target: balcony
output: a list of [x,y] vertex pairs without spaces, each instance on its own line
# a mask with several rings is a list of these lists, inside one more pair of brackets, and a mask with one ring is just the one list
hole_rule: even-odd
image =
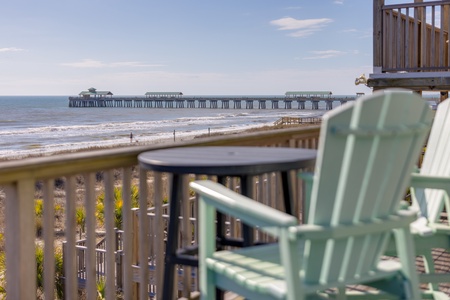
[[450,30],[449,13],[450,1],[446,0],[434,1],[404,1],[409,3],[386,5],[384,0],[374,0],[373,17],[374,30],[373,45],[373,74],[370,74],[367,84],[376,90],[391,87],[406,88],[418,91],[443,91],[442,100],[448,97],[448,90],[450,90],[450,69],[449,34]]
[[[150,298],[157,299],[162,285],[168,204],[169,187],[167,174],[153,173],[138,170],[137,155],[144,151],[173,147],[210,146],[252,146],[316,148],[319,134],[319,125],[314,127],[287,129],[194,140],[166,145],[133,147],[90,152],[84,152],[4,162],[0,163],[0,199],[4,202],[3,221],[6,266],[0,286],[5,287],[9,299],[57,298],[55,290],[66,299],[77,299],[81,293],[90,298],[96,296],[102,284],[106,293],[106,299],[116,299],[119,295],[125,299]],[[188,202],[181,214],[182,228],[180,235],[181,244],[187,246],[196,241],[197,227],[195,196],[187,194]],[[281,192],[278,173],[254,177],[254,193],[256,200],[275,206],[269,199]],[[175,289],[180,297],[188,297],[197,290],[196,268],[179,268]],[[43,248],[43,287],[36,285],[36,248]],[[116,191],[122,192],[121,229],[117,229],[117,213],[114,201]],[[132,208],[131,190],[137,189],[141,203],[147,203],[147,208]],[[240,237],[240,227],[236,220],[228,220],[228,232],[233,236]],[[299,179],[294,179],[294,195],[300,204],[302,199],[302,185]],[[61,274],[55,266],[55,253],[63,253],[63,268]],[[103,197],[103,219],[99,221],[98,197]],[[229,180],[230,188],[239,190],[239,181]],[[37,237],[37,220],[42,222],[42,234]],[[35,204],[37,199],[41,199],[42,211],[38,212]],[[298,204],[293,210],[300,216],[302,209]],[[80,206],[84,207],[84,215],[80,223]],[[79,225],[85,222],[85,230]],[[187,181],[193,176],[186,176]],[[146,212],[142,218],[142,211]],[[259,236],[263,240],[267,237]]]

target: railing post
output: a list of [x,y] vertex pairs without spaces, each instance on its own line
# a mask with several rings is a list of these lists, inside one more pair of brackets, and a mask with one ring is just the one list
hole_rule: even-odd
[[55,278],[55,258],[54,237],[54,218],[55,214],[54,203],[54,180],[46,180],[43,185],[44,199],[44,215],[43,213],[44,221],[43,220],[44,228],[44,291],[45,299],[50,300],[54,300]]
[[[115,257],[116,267],[115,265],[116,275],[116,288],[118,289],[122,289],[123,285],[123,252],[122,250],[118,250],[116,253]],[[127,278],[127,280],[130,280],[130,278]]]
[[[138,265],[138,212],[139,208],[133,208],[132,211],[132,239],[131,244],[132,242],[131,253],[131,263],[134,267]],[[131,291],[132,299],[137,299],[139,291],[139,284],[133,281],[132,284]],[[134,272],[133,272],[132,276],[135,277]]]
[[148,236],[149,228],[149,220],[146,215],[147,213],[147,199],[148,195],[147,180],[147,172],[141,168],[139,171],[139,221],[138,225],[139,227],[138,235],[139,243],[138,253],[139,261],[139,277],[140,281],[139,292],[139,299],[147,299],[148,297],[149,271],[148,268],[149,246]]
[[66,246],[64,254],[64,271],[65,299],[76,299],[78,294],[77,275],[76,258],[77,253],[76,248],[76,234],[75,230],[76,226],[75,212],[76,194],[75,195],[76,187],[75,176],[68,176],[65,183],[66,195],[65,227],[66,233]]
[[374,0],[373,5],[373,63],[374,73],[381,73],[383,64],[383,8],[385,1],[383,0]]
[[36,268],[29,267],[36,265],[35,254],[35,237],[36,231],[34,211],[34,181],[30,179],[25,179],[13,184],[6,186],[5,192],[7,196],[6,201],[6,228],[5,232],[6,236],[6,288],[8,299],[36,299]]
[[441,21],[442,27],[446,32],[447,30],[447,40],[444,40],[445,43],[443,47],[445,48],[443,57],[444,63],[447,67],[447,71],[449,71],[450,69],[450,46],[449,42],[450,36],[450,15],[449,17],[450,9],[450,5],[446,5],[442,8],[443,10],[443,14],[444,16]]
[[133,251],[137,248],[134,237],[136,232],[136,228],[134,228],[133,223],[135,213],[131,208],[132,205],[131,200],[131,188],[132,172],[131,168],[124,168],[123,171],[122,193],[123,203],[122,209],[123,221],[123,231],[120,236],[116,238],[116,241],[120,241],[121,245],[117,245],[116,250],[121,249],[123,255],[121,257],[121,265],[115,270],[122,271],[120,279],[122,284],[118,285],[118,286],[123,288],[125,299],[136,299],[137,294],[133,292],[133,286],[137,285],[132,281],[133,275],[132,265],[136,265],[136,258]]
[[94,173],[89,173],[84,175],[86,195],[85,196],[86,222],[86,239],[85,246],[87,247],[86,252],[86,288],[87,298],[91,299],[96,296],[97,292],[96,279],[96,242],[95,235],[96,237],[95,228],[96,224],[95,213],[96,198],[95,197],[95,180]]
[[115,207],[114,190],[114,175],[112,170],[107,170],[104,177],[105,195],[104,203],[105,205],[104,209],[105,215],[105,224],[104,224],[106,233],[105,238],[105,253],[106,275],[106,298],[107,300],[116,298],[116,283],[115,276],[116,276],[114,268],[115,266],[115,259],[114,255],[116,243],[115,240],[115,236],[114,223],[115,215],[114,211]]

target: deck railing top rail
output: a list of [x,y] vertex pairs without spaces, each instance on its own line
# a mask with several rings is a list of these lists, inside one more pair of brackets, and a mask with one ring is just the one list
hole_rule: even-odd
[[292,140],[293,136],[310,135],[316,135],[320,126],[312,126],[310,127],[294,128],[264,131],[244,134],[236,134],[218,137],[213,137],[205,139],[194,139],[189,141],[145,146],[135,146],[113,149],[105,149],[62,154],[46,157],[39,157],[17,160],[6,161],[0,162],[0,184],[7,184],[29,178],[39,179],[54,178],[100,170],[126,167],[137,165],[137,155],[145,151],[177,147],[202,146],[235,146],[239,145],[244,146],[280,146],[289,147]]

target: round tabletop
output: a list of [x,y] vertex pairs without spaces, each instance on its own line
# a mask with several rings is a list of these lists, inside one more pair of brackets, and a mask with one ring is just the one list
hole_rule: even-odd
[[138,156],[140,167],[149,170],[179,174],[195,174],[232,176],[255,175],[272,172],[285,171],[309,167],[313,166],[315,162],[317,151],[311,149],[293,148],[271,147],[242,147],[227,146],[223,147],[185,147],[165,149],[150,151],[142,153]]

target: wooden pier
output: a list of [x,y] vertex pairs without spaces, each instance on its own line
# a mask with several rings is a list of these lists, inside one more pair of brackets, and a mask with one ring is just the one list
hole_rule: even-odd
[[323,118],[319,117],[283,117],[274,122],[274,126],[283,125],[303,124],[321,124]]
[[240,97],[232,96],[228,97],[218,96],[192,96],[168,97],[159,95],[150,97],[121,97],[119,96],[87,98],[82,96],[76,97],[69,97],[69,107],[79,108],[102,107],[143,108],[194,108],[227,109],[304,109],[319,110],[319,102],[324,102],[326,111],[333,109],[335,103],[345,104],[348,101],[353,101],[358,97],[329,97],[325,98],[317,96],[280,96]]

